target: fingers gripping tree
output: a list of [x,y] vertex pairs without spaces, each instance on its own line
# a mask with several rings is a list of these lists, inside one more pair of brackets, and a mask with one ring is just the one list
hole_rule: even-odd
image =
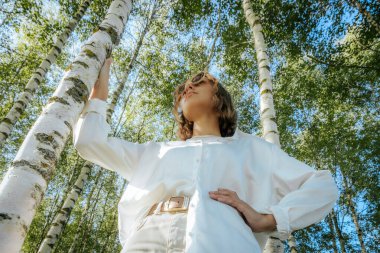
[[43,109],[41,114],[28,133],[24,140],[3,180],[0,185],[0,244],[3,252],[18,252],[21,248],[29,227],[44,194],[48,183],[55,169],[56,164],[75,123],[80,115],[89,96],[89,92],[95,84],[104,61],[111,55],[113,47],[118,45],[132,7],[132,0],[115,0],[111,4],[104,20],[99,26],[96,32],[83,45],[79,54],[70,65],[56,90]]

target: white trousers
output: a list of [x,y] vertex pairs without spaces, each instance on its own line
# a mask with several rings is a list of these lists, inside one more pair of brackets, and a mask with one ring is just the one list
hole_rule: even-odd
[[143,218],[142,223],[138,226],[135,229],[128,238],[123,247],[121,253],[139,253],[143,252],[162,253],[185,253],[185,239],[186,227],[187,213],[177,212],[179,213],[171,213],[153,214]]

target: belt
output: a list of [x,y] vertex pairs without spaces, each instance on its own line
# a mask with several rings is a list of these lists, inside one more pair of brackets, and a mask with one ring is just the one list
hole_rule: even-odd
[[[148,216],[152,214],[172,213],[183,212],[187,212],[190,200],[190,196],[171,196],[168,200],[164,200],[153,204],[149,211],[144,217]],[[161,207],[157,210],[158,205],[159,206]]]

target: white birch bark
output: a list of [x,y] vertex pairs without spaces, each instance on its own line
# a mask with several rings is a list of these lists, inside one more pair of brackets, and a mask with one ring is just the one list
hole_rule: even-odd
[[[40,247],[38,252],[41,253],[51,252],[59,236],[63,231],[63,229],[69,218],[70,213],[83,189],[84,185],[87,181],[91,168],[93,164],[87,161],[82,168],[78,178],[73,187],[71,191],[67,196],[63,206],[61,210],[57,215],[54,220],[43,242]],[[155,2],[151,13],[148,18],[145,26],[137,44],[132,57],[123,75],[122,81],[119,81],[118,85],[116,89],[113,93],[111,103],[107,111],[107,121],[110,122],[114,109],[121,94],[125,86],[126,81],[134,65],[136,59],[139,54],[143,41],[146,35],[149,30],[150,25],[156,12],[158,8],[157,2]],[[134,91],[131,89],[130,93]]]
[[18,97],[14,104],[10,110],[0,123],[0,150],[4,144],[6,139],[10,136],[12,130],[15,124],[25,110],[26,106],[30,103],[34,95],[36,90],[50,68],[62,51],[70,35],[77,25],[82,18],[87,9],[90,4],[91,0],[84,0],[74,18],[70,20],[69,24],[65,28],[58,38],[46,57],[37,68],[29,80],[24,90]]
[[[270,67],[269,58],[267,52],[267,47],[265,42],[261,24],[258,16],[253,12],[250,0],[243,0],[242,3],[245,17],[252,31],[254,44],[258,65],[258,69],[260,92],[260,118],[263,131],[263,138],[269,142],[273,143],[279,146],[281,146],[276,122],[275,121],[276,117],[273,100],[272,86],[270,72]],[[267,241],[264,251],[266,253],[277,253],[284,252],[284,247],[283,243],[279,238],[277,230],[272,232]],[[293,237],[290,246],[293,252],[295,249],[295,242]]]
[[89,162],[85,162],[84,166],[83,166],[79,175],[74,185],[69,194],[68,194],[62,207],[55,217],[46,236],[44,240],[39,248],[38,252],[51,252],[60,235],[63,231],[63,229],[68,220],[70,213],[76,202],[79,196],[83,190],[84,184],[87,180],[92,166],[94,165]]
[[3,252],[18,252],[21,248],[30,225],[43,196],[51,176],[55,169],[56,163],[68,138],[74,124],[77,120],[89,96],[89,91],[93,88],[105,59],[109,57],[114,46],[118,45],[132,7],[132,0],[117,0],[113,1],[103,22],[99,25],[99,29],[92,35],[82,47],[80,53],[74,60],[65,74],[58,87],[44,108],[42,113],[29,131],[4,178],[0,185],[0,244]]
[[243,0],[243,7],[245,14],[246,19],[251,28],[253,36],[254,44],[255,49],[258,63],[259,76],[260,96],[260,114],[261,122],[263,130],[263,138],[270,142],[280,146],[279,133],[277,128],[277,124],[275,121],[276,117],[273,100],[272,85],[270,73],[270,67],[269,58],[267,52],[267,47],[265,43],[264,36],[262,32],[262,27],[258,16],[253,12],[251,4],[249,0]]

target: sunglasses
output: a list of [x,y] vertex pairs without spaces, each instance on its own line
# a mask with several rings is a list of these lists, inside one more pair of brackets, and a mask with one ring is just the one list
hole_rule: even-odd
[[196,85],[202,82],[203,81],[209,80],[215,82],[217,82],[217,80],[208,73],[204,71],[202,71],[200,72],[192,77],[192,78],[188,80],[185,86],[186,89],[187,85],[192,84]]
[[193,84],[197,84],[204,80],[206,76],[206,73],[202,71],[203,72],[201,72],[197,74],[193,77],[192,76],[191,83]]

